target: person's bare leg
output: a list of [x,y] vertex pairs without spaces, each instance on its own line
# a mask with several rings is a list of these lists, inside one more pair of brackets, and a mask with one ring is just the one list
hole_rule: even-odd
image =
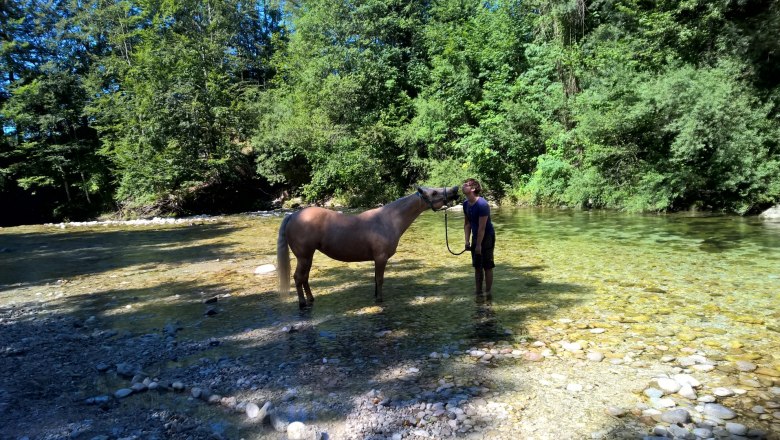
[[485,269],[484,271],[485,285],[485,293],[488,297],[491,293],[493,281],[493,270],[492,268],[490,269]]
[[476,284],[475,294],[480,295],[482,294],[483,268],[475,268],[475,286]]

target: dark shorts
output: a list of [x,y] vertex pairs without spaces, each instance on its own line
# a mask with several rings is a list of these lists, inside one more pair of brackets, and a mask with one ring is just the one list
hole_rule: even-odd
[[495,238],[495,234],[490,234],[483,237],[482,249],[481,250],[481,255],[477,255],[472,247],[471,251],[472,261],[472,266],[475,268],[491,269],[495,267],[494,258]]

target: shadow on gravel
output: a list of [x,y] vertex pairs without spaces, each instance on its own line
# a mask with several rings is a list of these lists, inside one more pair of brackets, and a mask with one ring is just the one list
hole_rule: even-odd
[[233,233],[237,228],[231,225],[215,223],[181,227],[128,230],[117,230],[111,229],[104,231],[71,229],[46,233],[3,233],[0,237],[0,292],[25,284],[45,284],[64,278],[87,274],[95,274],[137,265],[168,263],[180,264],[226,257],[225,249],[232,243],[204,244],[193,245],[192,243],[217,239]]
[[[397,259],[388,266],[383,304],[378,308],[373,299],[373,267],[335,267],[312,272],[315,307],[299,312],[295,295],[283,297],[271,291],[221,297],[214,292],[229,292],[230,286],[202,283],[164,283],[141,289],[116,289],[68,297],[43,305],[32,303],[1,309],[0,410],[4,415],[3,435],[37,438],[91,438],[100,433],[114,437],[136,435],[140,438],[262,438],[273,430],[221,406],[187,398],[192,387],[199,387],[220,395],[262,404],[269,399],[286,418],[317,424],[348,420],[380,400],[389,411],[413,413],[415,404],[477,399],[488,389],[513,389],[524,385],[497,381],[490,372],[502,365],[433,357],[498,341],[512,342],[525,334],[524,323],[530,317],[542,317],[551,308],[567,308],[588,292],[575,285],[546,283],[534,274],[540,267],[497,266],[496,285],[490,302],[473,297],[471,268],[432,267],[424,261]],[[15,253],[17,268],[53,264],[53,259],[97,256],[94,266],[70,266],[65,272],[46,274],[16,270],[0,279],[4,286],[151,262],[166,261],[188,263],[177,254],[180,244],[229,234],[229,226],[208,225],[192,229],[104,233],[17,237],[12,246],[32,250]],[[131,384],[130,378],[117,376],[117,364],[132,365],[165,384],[182,381],[188,393],[149,391],[99,405],[85,405],[86,398],[109,394]],[[393,434],[412,422],[395,420],[387,433],[380,427],[361,426],[347,434],[358,438]],[[221,257],[222,246],[199,245],[196,254],[188,247],[185,254],[208,258]],[[56,250],[69,238],[85,242],[66,257]],[[442,388],[442,380],[453,375],[459,382]],[[495,421],[483,419],[481,427],[488,430]]]

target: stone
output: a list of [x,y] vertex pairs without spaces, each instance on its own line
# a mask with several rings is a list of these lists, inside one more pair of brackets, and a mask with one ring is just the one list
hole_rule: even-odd
[[270,421],[273,428],[278,432],[286,432],[287,430],[288,423],[283,417],[279,415],[274,412],[270,414]]
[[309,437],[309,429],[304,423],[297,421],[290,423],[287,427],[287,435],[289,440],[307,440]]
[[682,385],[689,385],[693,388],[697,388],[701,386],[700,382],[692,376],[687,374],[676,374],[672,376],[675,381]]
[[661,416],[661,421],[671,424],[680,424],[687,423],[690,419],[690,415],[687,410],[682,408],[678,408],[668,411],[664,412]]
[[734,391],[728,388],[723,387],[713,388],[712,392],[715,396],[720,397],[729,397],[735,395]]
[[672,394],[677,393],[681,389],[681,385],[673,379],[667,378],[658,378],[657,381],[658,385],[665,394]]
[[745,372],[750,372],[756,370],[757,366],[753,363],[748,361],[740,360],[739,360],[735,362],[735,364],[736,368],[740,371]]
[[668,427],[668,432],[676,439],[681,439],[692,440],[695,438],[689,429],[673,424]]
[[764,367],[759,367],[761,368],[757,368],[754,372],[757,374],[767,376],[774,378],[780,378],[780,371],[776,370],[776,369]]
[[759,214],[759,218],[763,220],[773,220],[775,221],[780,220],[780,203],[766,210]]
[[722,405],[715,403],[707,403],[704,407],[704,414],[708,416],[714,417],[720,419],[727,420],[732,419],[736,417],[736,413],[730,409]]
[[134,376],[139,370],[137,366],[127,363],[122,362],[116,365],[117,374],[121,376],[129,378]]
[[525,360],[532,362],[540,362],[544,360],[544,356],[538,352],[528,351],[523,356]]
[[275,265],[271,264],[265,264],[255,268],[254,273],[256,275],[264,275],[268,274],[273,273],[277,270],[276,269]]
[[604,355],[602,353],[598,352],[589,352],[587,355],[587,359],[593,362],[600,362],[604,359]]
[[119,399],[124,398],[132,394],[133,390],[129,388],[124,388],[117,390],[114,394],[115,397]]
[[731,434],[741,436],[747,435],[748,429],[745,425],[737,423],[727,422],[725,425],[725,429]]
[[260,407],[256,404],[252,402],[246,404],[245,411],[247,416],[251,419],[257,418],[260,412]]
[[695,400],[697,399],[697,395],[693,388],[689,385],[688,386],[687,384],[682,386],[678,392],[679,395],[687,399],[691,400]]

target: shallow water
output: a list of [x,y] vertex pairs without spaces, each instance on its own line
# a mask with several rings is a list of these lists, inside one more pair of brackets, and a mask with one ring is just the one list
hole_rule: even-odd
[[[48,313],[97,319],[103,327],[139,334],[160,332],[168,323],[182,327],[178,338],[194,341],[220,340],[205,356],[214,359],[238,356],[243,362],[289,375],[289,380],[274,383],[276,394],[295,384],[311,395],[324,395],[335,390],[359,393],[383,383],[403,380],[395,369],[435,352],[452,352],[491,341],[592,341],[593,346],[617,356],[632,350],[635,358],[659,359],[661,351],[679,355],[682,348],[702,349],[713,359],[745,358],[767,368],[780,368],[780,227],[750,218],[684,215],[631,215],[612,212],[496,208],[492,214],[497,233],[495,281],[492,300],[475,299],[469,255],[451,256],[445,247],[444,214],[426,212],[408,229],[387,268],[382,305],[373,302],[373,263],[341,263],[316,254],[311,277],[315,306],[299,312],[296,297],[276,294],[276,275],[254,275],[255,266],[274,262],[280,214],[249,214],[189,225],[68,227],[34,226],[0,229],[0,307],[36,301],[46,305]],[[348,368],[351,375],[330,386],[305,382],[308,367],[329,364]],[[462,248],[462,214],[454,211],[448,214],[450,246],[453,250]],[[157,373],[198,364],[204,353],[153,366]],[[610,330],[600,336],[587,332],[594,326]],[[203,304],[208,298],[219,298],[215,304]],[[111,387],[115,384],[102,382],[94,386]]]

